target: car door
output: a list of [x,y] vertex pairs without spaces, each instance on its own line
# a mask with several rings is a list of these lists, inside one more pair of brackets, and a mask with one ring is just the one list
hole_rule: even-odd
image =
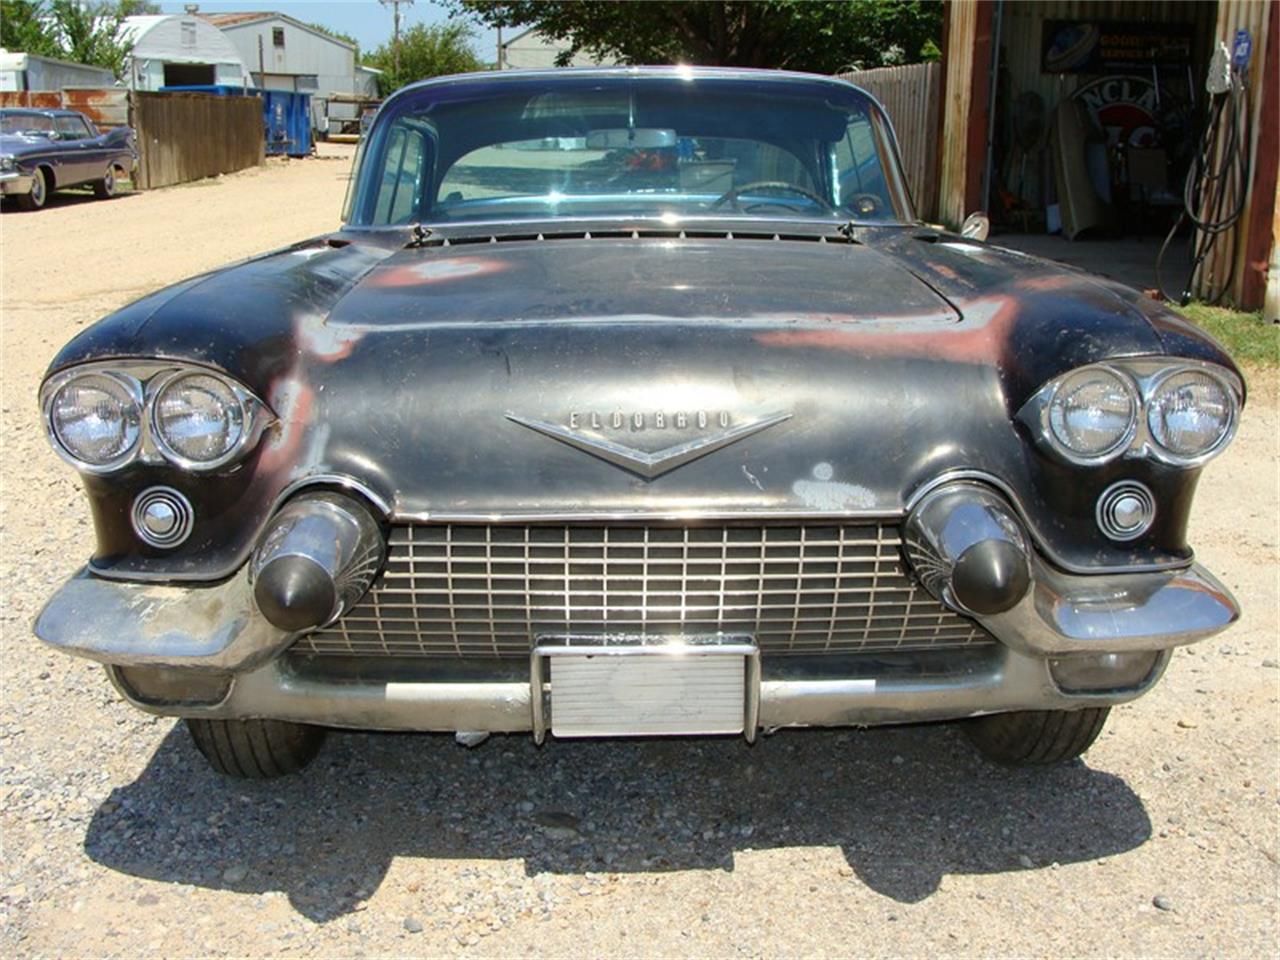
[[105,165],[105,158],[100,159],[101,147],[95,144],[83,119],[77,116],[64,115],[56,117],[55,128],[59,135],[60,154],[62,162],[58,174],[58,186],[68,186],[99,178]]

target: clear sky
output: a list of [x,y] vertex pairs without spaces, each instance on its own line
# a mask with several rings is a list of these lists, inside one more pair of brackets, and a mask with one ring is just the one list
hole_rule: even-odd
[[[375,0],[245,0],[199,0],[200,13],[279,11],[306,22],[322,24],[355,37],[363,50],[373,49],[390,39],[392,31],[392,9]],[[425,0],[416,0],[412,5],[401,4],[402,28],[419,23],[434,24],[450,19],[449,12],[442,3]],[[483,61],[496,60],[496,31],[477,26],[474,31],[473,45]],[[186,4],[180,0],[165,0],[159,4],[164,13],[182,13]]]

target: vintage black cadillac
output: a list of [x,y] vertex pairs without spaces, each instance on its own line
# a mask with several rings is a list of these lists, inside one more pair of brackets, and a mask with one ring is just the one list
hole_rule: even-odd
[[1175,648],[1218,633],[1239,615],[1231,594],[1194,560],[1184,532],[1199,473],[1231,441],[1243,400],[1242,377],[1219,345],[1165,308],[1125,287],[922,224],[911,208],[886,116],[860,89],[825,77],[716,69],[612,69],[468,75],[409,86],[385,102],[360,152],[342,230],[167,288],[120,310],[78,336],[55,357],[40,394],[52,446],[81,473],[96,524],[97,552],[40,613],[34,632],[54,647],[103,662],[120,694],[145,711],[185,718],[199,749],[224,774],[266,776],[297,770],[318,751],[325,728],[551,734],[560,737],[757,733],[782,728],[962,719],[979,748],[1003,762],[1057,762],[1080,755],[1097,736],[1110,708],[1153,687]]

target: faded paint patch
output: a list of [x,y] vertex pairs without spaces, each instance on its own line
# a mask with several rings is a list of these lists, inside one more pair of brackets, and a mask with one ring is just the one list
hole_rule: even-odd
[[792,493],[809,508],[825,512],[836,512],[870,508],[875,506],[875,496],[869,489],[857,484],[837,482],[833,480],[834,469],[830,463],[820,462],[814,466],[812,473],[813,479],[798,479],[792,486]]
[[322,360],[335,361],[348,357],[363,334],[348,327],[332,326],[326,323],[324,317],[316,315],[301,315],[296,321],[296,338],[298,343],[304,350]]
[[507,269],[509,265],[503,261],[480,257],[459,257],[447,259],[430,260],[405,266],[394,267],[374,276],[372,284],[378,287],[399,287],[450,282],[498,273]]

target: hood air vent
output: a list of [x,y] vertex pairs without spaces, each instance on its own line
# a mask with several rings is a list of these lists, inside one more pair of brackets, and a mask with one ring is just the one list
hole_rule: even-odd
[[712,239],[774,241],[805,241],[813,243],[851,244],[858,242],[843,234],[832,235],[753,230],[718,230],[638,228],[637,229],[576,231],[548,231],[454,237],[429,235],[416,245],[423,247],[445,247],[465,245],[562,240],[621,239],[668,239],[683,240]]

